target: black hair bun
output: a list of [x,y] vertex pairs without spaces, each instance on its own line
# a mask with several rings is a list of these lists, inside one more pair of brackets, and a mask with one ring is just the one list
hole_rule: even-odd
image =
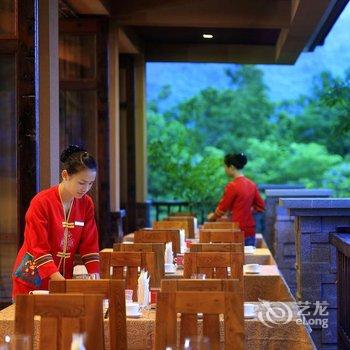
[[61,153],[60,160],[61,162],[65,163],[70,156],[75,153],[81,152],[85,152],[86,150],[77,145],[70,145]]
[[243,153],[236,153],[238,154],[234,154],[233,165],[238,169],[243,169],[243,168],[247,163],[248,160],[247,159],[246,155]]

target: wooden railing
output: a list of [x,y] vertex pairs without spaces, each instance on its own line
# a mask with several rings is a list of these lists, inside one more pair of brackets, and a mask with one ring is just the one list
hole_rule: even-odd
[[[158,221],[162,219],[171,215],[171,213],[180,212],[193,212],[198,219],[199,224],[200,223],[204,222],[207,215],[209,211],[210,205],[205,203],[191,203],[187,201],[173,200],[167,201],[150,201],[151,207],[151,222],[155,220]],[[215,210],[214,206],[211,210]]]
[[336,234],[331,234],[331,242],[337,249],[337,294],[338,314],[337,318],[338,338],[338,349],[343,350],[350,349],[350,272],[350,227],[339,227]]

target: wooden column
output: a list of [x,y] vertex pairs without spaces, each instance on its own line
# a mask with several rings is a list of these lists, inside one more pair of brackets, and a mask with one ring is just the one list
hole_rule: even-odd
[[25,222],[24,218],[31,199],[35,195],[37,188],[37,170],[36,166],[37,162],[36,145],[37,130],[36,119],[36,109],[37,101],[35,89],[36,80],[38,79],[37,75],[35,55],[35,24],[39,20],[38,15],[34,10],[38,1],[28,0],[19,1],[18,12],[18,41],[17,64],[17,114],[18,128],[17,167],[18,179],[17,183],[18,199],[18,230],[19,234],[18,241],[18,246],[22,245]]
[[47,188],[59,182],[59,84],[58,49],[58,0],[42,0],[38,2],[39,23],[38,21],[38,54],[37,58],[38,62],[38,85],[36,88],[38,99],[38,107],[37,114],[39,122],[39,133],[38,137],[39,141],[39,185],[40,189]]
[[135,143],[136,179],[136,228],[151,227],[150,218],[150,204],[147,200],[147,124],[146,101],[146,69],[144,57],[143,55],[137,55],[135,61],[135,117],[136,121],[135,126],[135,133],[137,142]]
[[145,63],[143,55],[137,55],[135,61],[135,117],[136,121],[135,126],[135,133],[137,141],[135,145],[136,150],[135,154],[136,168],[136,201],[139,203],[144,203],[147,197],[147,124],[146,107],[145,68]]
[[119,59],[118,28],[116,24],[111,21],[109,28],[109,40],[108,44],[109,56],[109,73],[108,77],[109,95],[109,106],[110,140],[109,144],[110,150],[110,167],[109,171],[110,181],[110,206],[111,212],[117,212],[120,208],[120,135],[120,125],[119,118],[120,120],[119,105],[120,101],[119,94]]
[[120,91],[119,86],[120,82],[119,65],[119,27],[112,21],[109,22],[109,40],[108,44],[109,66],[108,84],[109,92],[109,120],[110,130],[109,134],[110,140],[109,144],[110,156],[110,165],[109,169],[110,185],[110,201],[111,223],[111,235],[114,242],[121,241],[124,233],[123,226],[124,218],[126,214],[125,210],[120,210],[120,203],[121,199],[120,190],[120,165],[121,161],[120,156]]

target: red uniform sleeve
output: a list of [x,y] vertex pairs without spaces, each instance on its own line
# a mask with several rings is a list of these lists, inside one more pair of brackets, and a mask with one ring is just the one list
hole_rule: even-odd
[[91,198],[87,196],[87,205],[84,225],[78,251],[89,273],[100,273],[99,250],[99,239],[94,214],[94,205]]
[[261,212],[265,210],[265,205],[264,201],[260,195],[260,194],[257,188],[256,189],[253,204],[253,209],[256,211]]
[[51,247],[49,242],[48,221],[48,215],[42,203],[38,200],[33,200],[31,203],[26,215],[26,230],[25,228],[26,239],[28,243],[28,247],[29,253],[33,255],[35,264],[41,279],[47,278],[59,270],[58,269],[51,254]]
[[234,201],[235,197],[235,189],[234,184],[230,183],[226,185],[223,196],[219,202],[217,207],[215,211],[215,216],[219,218],[220,217],[226,212],[230,210],[232,206],[232,202]]

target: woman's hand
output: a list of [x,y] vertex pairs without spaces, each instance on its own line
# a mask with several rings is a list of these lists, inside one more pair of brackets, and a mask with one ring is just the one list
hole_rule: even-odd
[[62,276],[60,272],[56,272],[51,275],[50,276],[50,280],[57,281],[61,281],[66,279]]
[[212,212],[208,214],[207,219],[209,221],[215,221],[216,220],[216,216],[215,213]]

